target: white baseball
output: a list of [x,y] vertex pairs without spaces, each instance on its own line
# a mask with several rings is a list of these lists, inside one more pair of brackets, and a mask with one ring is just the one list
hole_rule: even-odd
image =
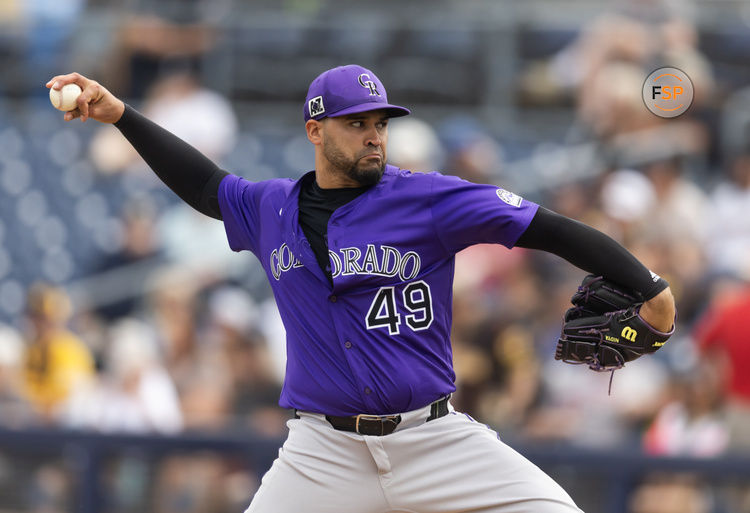
[[76,100],[83,90],[76,84],[72,83],[64,85],[61,89],[57,90],[51,87],[49,94],[52,105],[57,109],[63,111],[69,111],[74,110],[77,106]]

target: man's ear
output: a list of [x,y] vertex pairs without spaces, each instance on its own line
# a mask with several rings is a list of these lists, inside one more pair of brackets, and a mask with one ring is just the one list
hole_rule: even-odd
[[323,122],[311,119],[307,121],[305,126],[307,135],[309,141],[315,145],[320,145],[322,142],[322,138]]

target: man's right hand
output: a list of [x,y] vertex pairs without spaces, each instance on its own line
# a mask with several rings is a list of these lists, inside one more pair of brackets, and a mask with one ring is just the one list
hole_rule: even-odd
[[80,86],[82,91],[77,100],[78,108],[65,113],[64,118],[67,122],[79,117],[83,122],[90,118],[105,123],[114,123],[119,120],[125,110],[125,104],[97,82],[89,79],[77,73],[54,76],[46,85],[47,88],[61,89],[66,84],[74,83]]

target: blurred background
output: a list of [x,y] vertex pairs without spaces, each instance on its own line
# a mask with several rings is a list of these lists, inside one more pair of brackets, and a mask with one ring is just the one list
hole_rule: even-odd
[[[457,255],[453,340],[458,389],[453,403],[499,431],[501,437],[558,479],[585,511],[611,513],[750,513],[750,137],[750,2],[731,0],[523,0],[382,0],[376,3],[341,0],[0,0],[0,513],[243,512],[285,436],[289,412],[276,406],[284,371],[284,333],[262,270],[252,255],[230,252],[220,223],[193,212],[156,179],[113,127],[68,122],[50,106],[44,84],[51,76],[76,70],[94,79],[234,173],[252,180],[299,176],[312,167],[313,151],[303,131],[302,104],[310,80],[329,67],[356,62],[377,72],[392,101],[412,108],[413,116],[391,122],[389,162],[416,171],[438,170],[479,182],[497,184],[610,234],[671,283],[678,305],[678,331],[661,351],[616,372],[608,395],[609,376],[552,360],[563,313],[583,273],[553,255],[478,245]],[[696,99],[686,115],[667,121],[649,113],[640,95],[644,78],[660,65],[680,68],[692,78]]]

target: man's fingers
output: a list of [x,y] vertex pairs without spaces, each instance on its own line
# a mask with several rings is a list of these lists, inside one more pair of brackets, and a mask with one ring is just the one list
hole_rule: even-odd
[[102,88],[97,82],[90,81],[89,85],[84,89],[77,99],[78,109],[81,114],[81,120],[86,121],[90,116],[91,104],[96,102],[101,98]]
[[90,93],[88,90],[84,90],[79,96],[77,100],[78,108],[77,110],[80,111],[81,116],[81,120],[84,121],[88,118],[89,113],[89,109]]
[[60,89],[69,84],[75,84],[81,87],[81,92],[76,99],[75,109],[63,115],[65,120],[70,121],[79,117],[83,123],[91,118],[106,123],[114,123],[121,116],[124,109],[124,104],[110,93],[100,84],[77,73],[72,73],[64,75],[58,75],[51,78],[45,85],[49,88]]
[[60,89],[58,88],[63,87],[57,82],[62,79],[63,75],[57,75],[51,79],[46,83],[46,87],[49,88],[53,87],[56,89]]
[[83,90],[91,81],[87,79],[83,76],[76,72],[68,74],[62,75],[56,75],[46,83],[46,87],[49,88],[60,89],[65,85],[71,83],[75,83],[79,85]]
[[67,121],[71,121],[74,119],[81,117],[81,113],[79,109],[78,108],[71,111],[66,112],[64,116],[64,120]]

